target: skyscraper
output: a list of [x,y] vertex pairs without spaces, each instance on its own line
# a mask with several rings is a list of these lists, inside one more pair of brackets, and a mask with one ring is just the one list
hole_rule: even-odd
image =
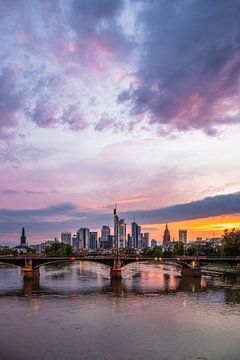
[[103,227],[102,225],[101,234],[100,243],[100,247],[104,249],[108,249],[111,248],[110,241],[110,227],[106,225],[104,225]]
[[124,219],[120,219],[119,222],[119,248],[124,249],[126,246],[126,224]]
[[166,221],[166,226],[164,231],[163,240],[163,244],[165,244],[169,242],[170,242],[170,233],[169,231],[167,222]]
[[20,240],[20,246],[22,247],[26,247],[27,245],[26,236],[24,227],[23,226],[21,235]]
[[97,248],[97,240],[98,236],[97,232],[90,232],[89,243],[89,248],[92,250],[96,250]]
[[69,232],[65,232],[61,233],[61,242],[71,246],[72,244],[72,240],[71,233]]
[[72,244],[73,248],[75,251],[79,250],[79,244],[77,234],[73,234],[72,239]]
[[144,248],[149,246],[149,233],[143,233],[145,234],[141,234],[141,248]]
[[87,228],[80,228],[77,232],[77,236],[79,249],[89,249],[89,242],[90,238],[89,229]]
[[118,244],[119,238],[119,218],[117,214],[117,210],[115,205],[114,212],[114,248],[118,249],[118,248],[119,242]]
[[139,248],[141,245],[141,226],[140,226],[135,222],[134,222],[130,225],[132,225],[132,244],[133,248]]
[[179,241],[184,242],[182,243],[187,243],[187,230],[185,229],[180,229],[179,232]]

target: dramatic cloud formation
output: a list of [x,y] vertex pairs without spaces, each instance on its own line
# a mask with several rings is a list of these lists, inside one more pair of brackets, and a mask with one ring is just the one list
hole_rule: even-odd
[[[69,128],[75,131],[83,130],[91,124],[97,130],[110,129],[121,131],[125,128],[134,130],[140,127],[145,130],[154,129],[156,134],[165,134],[175,130],[184,131],[194,129],[202,129],[209,134],[214,134],[222,124],[234,124],[238,122],[239,111],[238,107],[239,99],[238,83],[240,67],[239,56],[239,15],[240,5],[237,0],[233,0],[230,7],[225,1],[186,1],[175,0],[171,2],[167,0],[140,1],[120,0],[74,0],[66,2],[33,0],[35,1],[1,2],[2,19],[0,27],[1,50],[0,85],[0,95],[1,133],[6,133],[6,129],[15,127],[19,124],[16,120],[32,121],[39,127],[54,127],[69,123]],[[95,98],[94,104],[88,101],[93,94]],[[95,127],[96,113],[99,121]],[[118,119],[109,123],[117,115]],[[104,100],[101,90],[104,88]],[[109,111],[106,116],[106,105]]]
[[[39,209],[19,210],[0,209],[0,223],[2,231],[11,233],[20,229],[22,225],[27,226],[30,232],[39,232],[43,227],[46,232],[58,232],[63,231],[67,228],[75,231],[80,227],[85,227],[98,228],[105,224],[112,226],[113,222],[112,213],[102,213],[94,211],[79,209],[74,204],[66,203]],[[240,214],[240,192],[232,194],[221,195],[214,197],[210,197],[197,201],[189,203],[176,205],[159,209],[142,211],[128,212],[121,214],[129,223],[135,218],[141,223],[147,225],[151,224],[164,223],[164,221],[171,221],[171,222],[217,216],[221,215],[236,214]]]
[[79,217],[88,226],[100,226],[104,221],[110,222],[109,212],[113,203],[118,202],[122,213],[129,219],[135,214],[142,223],[191,218],[195,214],[200,217],[235,212],[233,204],[228,212],[223,202],[207,212],[205,205],[202,214],[200,199],[239,191],[240,168],[235,165],[240,155],[239,140],[239,123],[240,23],[239,19],[240,5],[238,0],[232,0],[231,5],[223,0],[68,0],[1,0],[0,6],[0,208],[5,209],[2,214],[4,221],[0,231],[17,231],[24,218],[28,227],[44,231],[75,228]]
[[239,16],[240,6],[239,1],[232,1],[230,5],[225,1],[189,1],[175,0],[170,2],[166,0],[152,0],[143,2],[143,6],[138,15],[138,24],[142,31],[139,52],[141,57],[137,74],[138,78],[138,84],[131,85],[129,89],[122,92],[117,99],[121,103],[130,102],[132,115],[140,115],[147,114],[149,123],[159,125],[159,130],[166,128],[184,131],[190,129],[202,129],[212,135],[222,123],[230,124],[239,121],[239,92],[238,88],[240,69],[239,51],[240,47],[239,33],[240,29]]

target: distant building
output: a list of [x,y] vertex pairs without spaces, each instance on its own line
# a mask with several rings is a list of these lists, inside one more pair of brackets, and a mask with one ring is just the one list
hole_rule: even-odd
[[114,248],[122,248],[122,249],[126,247],[126,224],[124,219],[119,219],[119,216],[118,216],[116,207],[115,206],[114,213]]
[[77,231],[78,249],[84,249],[88,250],[89,248],[90,236],[90,232],[88,228],[81,228]]
[[98,236],[97,232],[90,232],[89,239],[89,248],[92,250],[96,250],[97,248],[97,242]]
[[61,233],[61,242],[63,243],[71,246],[72,244],[72,236],[70,232],[65,232]]
[[75,251],[77,251],[79,249],[79,245],[78,241],[77,234],[73,234],[72,237],[72,246]]
[[119,244],[119,218],[117,212],[116,205],[114,209],[114,215],[113,213],[114,217],[114,242],[113,246],[114,248],[118,248]]
[[163,245],[169,242],[170,242],[170,233],[169,231],[167,222],[166,221],[166,226],[164,231],[163,240]]
[[110,235],[109,238],[109,249],[112,249],[113,248],[114,240],[114,235]]
[[132,230],[132,247],[135,248],[140,248],[141,246],[141,226],[139,226],[135,221],[131,224]]
[[151,242],[151,248],[155,248],[157,245],[157,241],[154,239],[152,239]]
[[20,240],[20,247],[26,247],[27,245],[26,235],[25,233],[25,229],[23,226],[21,235]]
[[110,227],[106,225],[104,225],[101,230],[100,247],[102,249],[107,249],[111,248],[112,245],[110,243]]
[[132,237],[129,233],[127,236],[127,248],[131,249],[132,247],[133,249],[133,244]]
[[126,224],[124,219],[120,219],[119,222],[119,227],[118,225],[119,233],[119,248],[124,249],[126,246]]
[[149,233],[143,233],[145,234],[141,234],[141,248],[144,248],[149,247]]
[[187,230],[185,229],[180,229],[179,232],[179,241],[185,243],[187,243]]

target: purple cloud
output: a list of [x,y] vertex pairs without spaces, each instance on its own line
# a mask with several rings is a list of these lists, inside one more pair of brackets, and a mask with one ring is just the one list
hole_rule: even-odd
[[[237,106],[239,102],[238,82],[240,71],[240,63],[239,56],[240,44],[239,40],[240,30],[239,16],[240,6],[238,1],[233,0],[230,5],[224,1],[181,1],[155,0],[142,2],[143,6],[139,13],[137,23],[141,29],[141,40],[139,46],[139,54],[140,58],[138,70],[136,74],[139,83],[120,93],[118,103],[128,103],[131,109],[131,115],[147,115],[149,124],[160,128],[165,126],[182,131],[193,129],[202,129],[211,135],[220,125],[225,124],[237,123],[239,119],[229,114],[228,110]],[[231,106],[227,106],[226,102],[231,102]]]
[[[112,225],[113,221],[112,213],[101,213],[87,210],[79,209],[74,204],[68,203],[65,203],[38,209],[18,210],[0,209],[0,223],[2,232],[9,233],[14,233],[20,230],[23,225],[32,233],[50,233],[52,234],[66,230],[76,231],[80,227],[98,228],[105,224]],[[126,212],[121,214],[129,224],[132,222],[133,216],[137,217],[138,222],[144,224],[153,224],[162,223],[166,221],[180,221],[220,215],[240,214],[240,192],[236,193],[221,195],[206,198],[198,201],[170,206],[152,210],[132,211]]]

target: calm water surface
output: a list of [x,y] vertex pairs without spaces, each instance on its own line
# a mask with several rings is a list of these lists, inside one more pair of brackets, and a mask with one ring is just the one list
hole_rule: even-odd
[[203,277],[201,281],[197,280],[180,278],[178,270],[172,266],[139,264],[126,267],[123,281],[110,281],[108,269],[101,265],[88,263],[76,263],[69,265],[52,265],[41,268],[40,284],[29,282],[23,283],[21,273],[17,268],[0,266],[0,360],[52,360],[99,359],[128,360],[154,359],[218,360],[223,359],[232,360],[240,360],[240,279],[227,279]]

